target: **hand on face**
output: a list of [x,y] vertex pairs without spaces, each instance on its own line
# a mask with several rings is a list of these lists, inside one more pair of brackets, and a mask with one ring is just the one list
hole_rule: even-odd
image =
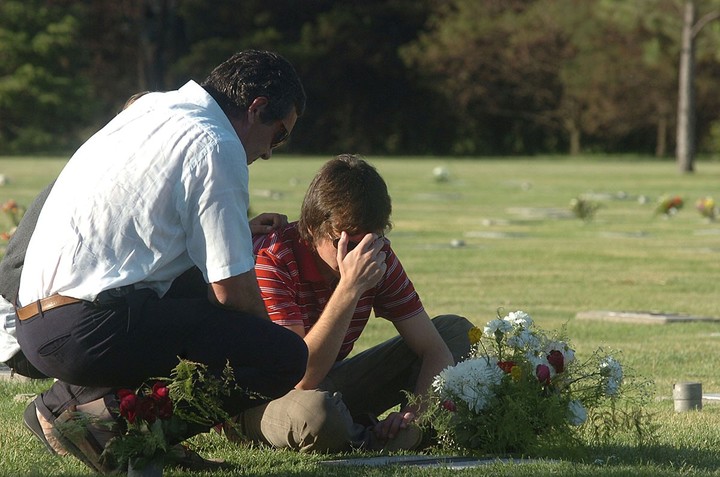
[[386,253],[382,251],[385,242],[378,234],[365,234],[358,242],[352,241],[346,232],[342,232],[337,244],[337,251],[336,258],[341,280],[358,287],[360,292],[364,292],[376,285],[386,272]]

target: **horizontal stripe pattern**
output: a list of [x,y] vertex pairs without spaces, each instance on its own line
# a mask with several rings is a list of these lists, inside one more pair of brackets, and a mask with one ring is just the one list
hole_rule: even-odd
[[[256,237],[254,241],[254,250],[256,257],[256,273],[261,293],[270,317],[275,323],[284,326],[303,326],[306,334],[317,321],[333,293],[335,284],[326,284],[315,264],[312,250],[300,240],[296,223],[291,223],[286,228],[267,235]],[[395,253],[391,249],[389,240],[385,239],[383,250],[386,254],[386,273],[376,286],[363,294],[358,303],[336,360],[341,361],[350,353],[365,327],[372,312],[376,315],[395,323],[414,316],[424,310],[421,301]]]

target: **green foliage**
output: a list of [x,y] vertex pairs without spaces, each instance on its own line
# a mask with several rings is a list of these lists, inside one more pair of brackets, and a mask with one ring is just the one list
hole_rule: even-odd
[[89,81],[79,76],[78,71],[83,65],[85,60],[79,40],[78,31],[82,18],[82,8],[78,6],[68,8],[38,0],[26,1],[8,1],[0,3],[0,87],[0,150],[8,153],[46,151],[56,151],[76,144],[75,132],[87,122]]
[[235,383],[232,369],[228,363],[219,377],[213,376],[204,364],[181,359],[179,363],[173,370],[169,379],[167,380],[171,399],[175,406],[175,415],[183,421],[209,427],[219,422],[225,422],[231,417],[222,409],[222,400],[233,392],[238,392],[239,389]]
[[[672,153],[676,112],[681,0],[447,0],[371,0],[360,2],[267,2],[260,0],[153,2],[10,0],[0,3],[0,153],[68,150],[111,118],[129,96],[139,91],[173,89],[189,79],[202,80],[213,67],[241,48],[276,49],[294,63],[308,91],[308,109],[286,151],[303,152],[349,151],[365,154],[488,154],[579,153],[586,151],[636,151],[664,157]],[[720,56],[720,21],[709,22],[697,35],[697,134],[701,151],[715,151],[711,128],[720,106],[716,77]],[[696,0],[699,18],[719,8],[713,0]]]

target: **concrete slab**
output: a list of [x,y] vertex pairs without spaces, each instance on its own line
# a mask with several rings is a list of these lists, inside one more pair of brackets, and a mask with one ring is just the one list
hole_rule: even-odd
[[554,462],[549,460],[535,459],[486,458],[447,456],[407,455],[400,456],[384,456],[365,458],[356,458],[322,461],[320,463],[327,466],[368,466],[372,467],[391,466],[406,466],[431,468],[464,469],[499,464],[518,464],[541,463]]
[[674,313],[643,311],[620,311],[597,310],[593,311],[578,312],[575,319],[582,320],[592,320],[623,323],[652,324],[663,324],[702,321],[720,322],[720,318],[714,317],[697,316]]

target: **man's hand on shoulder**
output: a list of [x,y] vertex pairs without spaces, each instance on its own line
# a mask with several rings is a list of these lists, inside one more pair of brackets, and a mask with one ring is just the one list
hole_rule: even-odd
[[263,213],[249,220],[250,229],[253,236],[258,235],[268,234],[285,226],[288,224],[288,219],[286,215],[275,213]]

